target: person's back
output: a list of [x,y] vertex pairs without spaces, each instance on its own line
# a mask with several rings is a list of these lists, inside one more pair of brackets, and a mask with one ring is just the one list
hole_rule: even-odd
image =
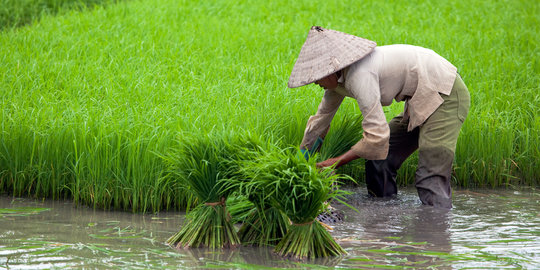
[[371,87],[379,88],[381,95],[381,105],[388,106],[394,100],[399,101],[408,100],[409,111],[405,113],[411,116],[410,130],[422,123],[442,102],[439,93],[449,95],[456,77],[456,67],[432,50],[417,46],[399,44],[393,45],[378,46],[367,56],[347,68],[347,75],[345,79],[345,87],[352,90],[354,86],[347,84],[347,80],[357,84],[362,88]]

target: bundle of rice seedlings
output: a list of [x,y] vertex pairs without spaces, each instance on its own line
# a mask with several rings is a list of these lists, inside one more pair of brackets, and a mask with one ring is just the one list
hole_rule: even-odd
[[221,136],[212,136],[194,137],[183,140],[179,151],[168,156],[167,160],[174,175],[179,178],[187,192],[191,192],[196,197],[199,204],[187,214],[185,223],[181,230],[166,241],[170,245],[179,248],[192,248],[203,247],[214,248],[235,247],[241,244],[226,208],[226,200],[232,190],[228,188],[228,181],[235,170],[235,159],[238,155],[238,149],[235,145],[235,140],[230,136]]
[[240,240],[244,245],[253,246],[259,246],[276,245],[283,237],[286,234],[289,222],[287,217],[275,207],[269,207],[265,209],[259,208],[254,208],[247,220],[246,219],[238,232]]
[[286,215],[270,204],[268,200],[268,193],[263,185],[251,179],[253,171],[257,167],[252,165],[266,152],[270,149],[278,149],[276,145],[268,141],[263,141],[253,137],[248,137],[248,140],[244,135],[242,150],[242,159],[239,166],[240,168],[236,173],[230,186],[234,190],[239,194],[249,200],[252,206],[249,212],[242,221],[242,226],[238,232],[239,238],[244,245],[253,246],[260,246],[273,245],[277,244],[285,234],[290,223]]
[[254,204],[247,199],[244,195],[239,194],[235,192],[229,196],[226,202],[227,210],[231,216],[233,224],[243,223],[251,214],[254,207]]
[[239,238],[244,245],[257,246],[276,245],[283,237],[286,233],[289,224],[289,220],[285,214],[265,200],[264,196],[265,192],[257,191],[250,197],[250,201],[253,203],[254,207],[247,218],[238,232]]
[[338,245],[323,225],[315,219],[325,208],[325,202],[331,199],[341,200],[342,196],[347,192],[332,188],[333,184],[339,182],[343,177],[333,173],[332,167],[321,170],[317,169],[315,159],[306,160],[298,150],[286,149],[282,151],[271,151],[252,164],[251,175],[251,180],[254,184],[263,187],[271,204],[286,214],[292,223],[285,235],[275,247],[275,251],[282,256],[298,259],[308,259],[321,257],[336,256],[346,254],[345,250]]

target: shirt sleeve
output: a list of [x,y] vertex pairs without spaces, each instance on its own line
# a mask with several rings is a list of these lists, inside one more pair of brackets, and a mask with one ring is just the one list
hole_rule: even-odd
[[362,126],[363,130],[363,138],[350,148],[357,156],[370,160],[381,160],[386,159],[388,153],[389,145],[390,130],[380,101],[381,97],[378,77],[376,73],[368,71],[357,71],[351,70],[347,76],[346,87],[357,101],[363,116]]
[[318,137],[324,138],[329,130],[330,124],[333,118],[344,98],[344,96],[340,94],[333,90],[326,89],[323,97],[321,102],[318,107],[316,114],[310,117],[307,123],[302,142],[300,147],[304,149],[310,149]]

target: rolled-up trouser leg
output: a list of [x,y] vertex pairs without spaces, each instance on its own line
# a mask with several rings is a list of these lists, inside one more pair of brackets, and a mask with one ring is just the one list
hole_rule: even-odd
[[366,160],[365,164],[366,178],[366,183],[369,195],[379,197],[385,197],[397,194],[397,190],[396,179],[397,171],[405,160],[418,148],[418,140],[419,132],[418,128],[410,132],[407,131],[408,122],[402,123],[401,121],[403,117],[401,114],[393,118],[389,123],[390,131],[389,152],[386,160]]
[[459,133],[462,125],[468,113],[470,102],[470,96],[466,86],[458,74],[451,92],[449,96],[441,95],[444,100],[443,104],[432,114],[420,128],[419,133],[419,159],[415,185],[418,191],[418,194],[423,204],[447,208],[452,208],[451,197],[451,173],[455,150]]

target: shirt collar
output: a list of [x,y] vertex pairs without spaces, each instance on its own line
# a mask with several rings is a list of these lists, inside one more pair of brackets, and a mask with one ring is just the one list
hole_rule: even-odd
[[342,69],[340,73],[341,73],[340,77],[338,79],[338,83],[343,84],[345,81],[345,76],[348,70],[348,66],[347,68]]

